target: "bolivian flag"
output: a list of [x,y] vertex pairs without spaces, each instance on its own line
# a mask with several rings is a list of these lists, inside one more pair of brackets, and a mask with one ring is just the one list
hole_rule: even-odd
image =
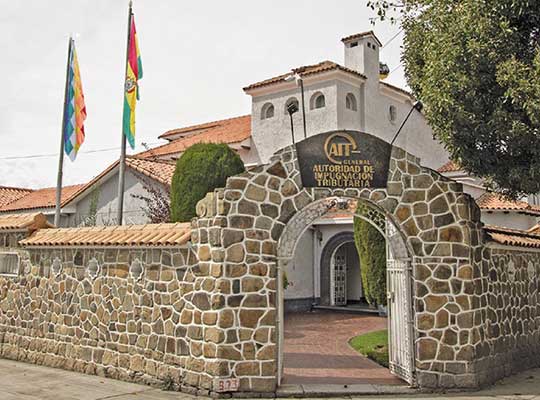
[[127,58],[127,63],[125,83],[125,92],[123,116],[123,132],[133,150],[135,147],[135,113],[136,103],[139,98],[139,91],[138,82],[143,76],[141,60],[138,44],[137,35],[135,26],[134,15],[130,12]]
[[81,146],[85,138],[84,126],[84,122],[86,118],[86,110],[77,56],[75,48],[74,40],[70,37],[69,46],[66,88],[64,110],[64,123],[63,130],[64,150],[71,160],[74,161]]

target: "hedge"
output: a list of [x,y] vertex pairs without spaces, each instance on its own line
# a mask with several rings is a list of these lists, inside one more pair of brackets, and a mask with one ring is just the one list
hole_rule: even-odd
[[228,177],[244,172],[245,168],[241,159],[230,147],[224,144],[198,143],[188,148],[177,161],[171,187],[171,222],[184,222],[189,221],[196,216],[195,210],[197,202],[204,198],[207,193],[224,186]]
[[374,304],[387,305],[386,271],[386,243],[385,239],[379,231],[370,223],[358,217],[354,217],[354,238],[360,261],[362,284],[364,296],[369,304]]

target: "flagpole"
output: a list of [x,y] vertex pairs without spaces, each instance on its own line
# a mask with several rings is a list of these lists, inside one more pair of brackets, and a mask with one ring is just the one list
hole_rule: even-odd
[[68,43],[68,51],[66,69],[66,77],[64,95],[64,101],[62,119],[61,133],[60,138],[60,145],[59,158],[57,179],[56,196],[55,211],[54,224],[57,228],[60,226],[61,208],[61,198],[62,188],[63,172],[64,150],[64,130],[66,122],[66,115],[68,84],[69,70],[71,53],[72,49],[72,38],[70,35]]
[[[126,136],[123,130],[123,124],[122,122],[121,143],[121,150],[119,164],[119,173],[118,196],[118,211],[117,215],[118,225],[123,225],[123,211],[125,171],[126,145]],[[127,72],[129,52],[129,46],[131,25],[132,11],[132,1],[130,0],[129,4],[128,19],[127,35],[126,54],[126,61],[124,70],[127,78]],[[124,97],[125,95],[125,80],[124,82]]]

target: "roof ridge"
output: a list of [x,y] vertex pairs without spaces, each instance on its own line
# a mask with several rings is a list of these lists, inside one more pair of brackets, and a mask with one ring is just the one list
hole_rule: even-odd
[[251,114],[238,117],[234,117],[223,121],[228,121],[213,128],[211,128],[189,135],[171,140],[168,142],[136,154],[136,157],[142,159],[154,159],[172,154],[182,153],[190,145],[197,143],[239,143],[248,139],[251,135]]
[[157,137],[160,138],[164,138],[171,135],[184,132],[188,132],[192,130],[196,130],[198,128],[202,129],[207,127],[208,128],[218,126],[223,123],[233,120],[242,118],[251,117],[251,113],[239,116],[233,117],[201,123],[186,126],[169,130],[162,134]]
[[35,189],[19,187],[12,186],[0,185],[0,189],[18,190],[19,191],[26,191],[30,192],[35,190]]
[[[140,153],[132,155],[126,156],[126,160],[130,159],[131,160],[135,160],[145,162],[149,162],[168,165],[172,165],[175,163],[174,162],[170,160],[146,158],[140,156],[141,153]],[[169,142],[170,143],[165,143],[167,144],[171,143]],[[174,139],[177,140],[179,139]]]
[[[290,72],[259,81],[249,85],[243,88],[244,92],[253,89],[278,83],[283,83],[286,77],[292,75],[290,74],[298,73],[302,76],[307,76],[313,74],[324,72],[327,72],[328,69],[333,68],[362,77],[362,78],[367,79],[367,77],[362,73],[332,60],[324,60],[319,63],[292,68]],[[383,81],[380,78],[378,82],[390,88],[396,90],[408,96],[413,97],[411,92],[399,87]]]

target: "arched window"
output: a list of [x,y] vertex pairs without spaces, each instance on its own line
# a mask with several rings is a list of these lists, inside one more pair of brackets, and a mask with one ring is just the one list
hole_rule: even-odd
[[357,103],[356,98],[353,93],[348,93],[346,96],[346,108],[353,111],[357,111]]
[[274,117],[274,107],[272,103],[265,103],[262,108],[261,113],[261,119],[268,119]]
[[286,101],[284,109],[284,113],[287,114],[289,113],[288,108],[289,110],[289,106],[294,105],[298,111],[299,107],[299,102],[295,97],[291,97]]
[[389,108],[389,112],[388,117],[390,121],[390,122],[394,123],[396,121],[397,115],[397,111],[395,106],[394,105],[390,105]]
[[325,107],[325,98],[323,94],[319,92],[316,92],[311,98],[310,105],[310,109],[317,109]]

